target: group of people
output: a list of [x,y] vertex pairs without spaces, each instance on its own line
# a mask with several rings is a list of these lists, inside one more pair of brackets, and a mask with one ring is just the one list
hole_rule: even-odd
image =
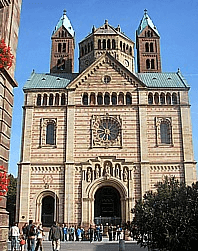
[[24,250],[33,251],[38,251],[40,247],[40,251],[42,251],[43,250],[42,243],[44,235],[44,230],[43,232],[42,224],[33,224],[33,222],[31,219],[29,222],[29,226],[26,222],[22,228],[22,231],[20,231],[20,230],[17,223],[13,223],[15,224],[11,227],[9,236],[11,241],[11,251],[16,251],[19,243],[20,247],[20,251],[26,251]]

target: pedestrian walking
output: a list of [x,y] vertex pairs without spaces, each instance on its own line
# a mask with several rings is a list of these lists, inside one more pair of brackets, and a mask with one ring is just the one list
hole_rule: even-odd
[[42,227],[42,224],[39,224],[37,230],[37,241],[35,251],[38,251],[40,246],[40,251],[44,250],[43,249],[43,245],[42,244],[44,235],[44,231]]
[[27,238],[28,242],[28,251],[35,251],[35,240],[37,233],[37,229],[35,225],[34,223],[33,225],[33,220],[29,220],[29,225],[27,227],[27,236],[28,240]]
[[17,246],[20,234],[18,226],[17,222],[16,224],[15,222],[11,229],[11,249],[12,251],[16,251],[17,250]]
[[60,249],[60,241],[62,238],[62,229],[58,226],[56,222],[55,221],[53,225],[50,229],[49,234],[49,240],[53,241],[52,242],[52,245],[53,251],[59,251]]

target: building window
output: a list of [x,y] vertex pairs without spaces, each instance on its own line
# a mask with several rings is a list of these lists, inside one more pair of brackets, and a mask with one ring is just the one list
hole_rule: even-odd
[[61,105],[65,105],[66,103],[65,93],[62,93],[61,98]]
[[103,79],[103,81],[106,85],[107,84],[111,82],[111,77],[107,75],[105,75]]
[[145,46],[145,51],[148,52],[149,52],[149,43],[146,43]]
[[112,101],[112,105],[117,105],[117,94],[116,93],[112,93],[111,99]]
[[168,93],[166,95],[166,101],[169,106],[171,103],[171,95],[172,94]]
[[159,94],[157,93],[155,93],[154,98],[155,104],[159,104]]
[[126,96],[126,105],[131,105],[132,103],[132,97],[130,93],[127,93]]
[[90,105],[95,105],[95,93],[91,93],[90,98]]
[[37,99],[37,106],[41,106],[41,94],[38,94]]
[[104,103],[105,105],[109,105],[110,103],[110,98],[109,93],[105,93],[104,99]]
[[88,95],[89,94],[85,93],[84,92],[82,100],[83,104],[84,105],[88,105]]
[[103,39],[103,49],[106,49],[106,41],[107,40]]
[[98,93],[97,100],[98,105],[103,105],[103,98],[102,93]]
[[53,98],[54,98],[52,93],[51,95],[50,93],[49,100],[49,105],[53,105]]
[[162,93],[160,95],[160,104],[163,104],[161,105],[165,104],[165,95],[166,94]]
[[177,95],[178,94],[174,93],[172,95],[172,104],[174,105],[178,103],[177,100]]
[[51,145],[55,145],[55,127],[54,123],[48,123],[46,129],[46,144]]
[[110,39],[108,39],[107,42],[107,49],[111,49],[110,43]]
[[59,94],[57,93],[55,97],[55,105],[59,105]]
[[44,94],[43,99],[43,105],[46,106],[47,104],[47,94]]
[[153,43],[150,43],[150,52],[154,52],[154,50]]
[[146,61],[146,69],[150,69],[150,60],[148,58]]
[[60,43],[58,43],[58,52],[61,53],[62,44]]
[[148,98],[148,104],[153,104],[153,94],[151,93],[149,93]]
[[119,93],[118,99],[118,103],[119,105],[123,105],[124,103],[124,94],[123,93]]
[[112,49],[116,49],[116,44],[114,38],[112,41]]
[[164,118],[156,118],[157,137],[157,144],[158,146],[163,145],[163,146],[166,145],[172,146],[172,123],[171,118],[167,118],[168,117]]
[[154,59],[151,59],[151,69],[155,69],[155,63]]
[[98,43],[98,48],[100,51],[101,47],[101,40],[99,38]]

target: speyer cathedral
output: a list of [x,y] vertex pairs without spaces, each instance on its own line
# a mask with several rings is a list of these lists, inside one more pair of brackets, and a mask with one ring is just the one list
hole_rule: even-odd
[[[160,34],[146,10],[136,32],[136,43],[123,33],[120,26],[114,27],[109,24],[107,19],[100,28],[93,27],[91,33],[79,43],[79,73],[74,73],[75,32],[65,11],[56,26],[51,37],[52,43],[51,50],[50,73],[37,73],[33,71],[23,88],[24,96],[22,138],[21,155],[18,172],[17,220],[21,225],[31,219],[35,222],[42,222],[44,226],[50,226],[54,220],[64,223],[87,226],[91,223],[108,223],[117,224],[132,220],[131,210],[134,206],[136,201],[147,191],[155,188],[156,183],[163,180],[165,176],[175,176],[178,180],[183,181],[190,185],[196,180],[196,165],[193,154],[190,108],[188,93],[190,88],[180,71],[174,72],[162,72],[160,49]],[[134,50],[136,46],[137,52],[137,73],[135,65]]]

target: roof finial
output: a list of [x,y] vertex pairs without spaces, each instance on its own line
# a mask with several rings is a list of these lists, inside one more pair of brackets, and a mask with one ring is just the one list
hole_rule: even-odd
[[146,16],[147,13],[147,9],[144,10]]
[[63,12],[63,16],[66,16],[66,9],[64,9]]

